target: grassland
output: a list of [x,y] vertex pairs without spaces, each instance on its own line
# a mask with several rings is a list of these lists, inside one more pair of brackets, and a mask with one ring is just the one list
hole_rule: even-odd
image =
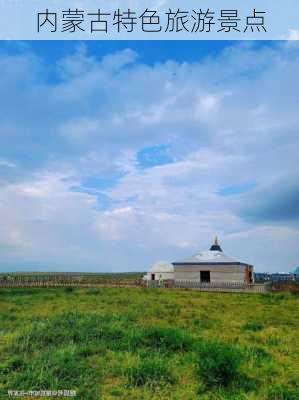
[[170,400],[216,399],[299,400],[299,297],[286,293],[257,295],[206,293],[184,290],[150,290],[134,288],[33,289],[0,289],[0,397],[6,399],[8,389],[21,390],[57,390],[69,389],[78,391],[76,399],[89,400],[103,399]]

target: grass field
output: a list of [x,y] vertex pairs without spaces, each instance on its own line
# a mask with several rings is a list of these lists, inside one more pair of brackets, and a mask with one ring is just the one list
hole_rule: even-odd
[[76,399],[88,400],[107,399],[165,400],[218,399],[299,400],[299,297],[287,293],[258,295],[206,293],[184,290],[150,290],[134,288],[116,288],[80,289],[0,289],[0,398],[7,399],[7,390],[77,390]]

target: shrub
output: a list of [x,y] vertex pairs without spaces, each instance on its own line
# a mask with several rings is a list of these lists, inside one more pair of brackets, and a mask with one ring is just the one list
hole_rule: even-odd
[[175,379],[170,371],[166,361],[162,359],[158,358],[146,358],[139,361],[139,362],[136,366],[132,366],[127,369],[126,374],[128,378],[130,384],[134,386],[145,386],[143,385],[152,386],[157,386],[162,382],[170,384],[175,383]]
[[240,379],[241,375],[240,368],[244,357],[242,352],[237,347],[217,341],[212,341],[210,342],[205,342],[199,345],[198,349],[197,368],[197,372],[199,376],[203,381],[204,387],[208,388],[219,387],[227,387],[233,382],[237,383]]

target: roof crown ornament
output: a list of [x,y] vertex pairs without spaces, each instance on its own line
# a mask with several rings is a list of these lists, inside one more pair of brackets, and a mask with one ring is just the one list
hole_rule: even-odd
[[222,250],[218,242],[218,238],[219,237],[215,236],[214,242],[210,249],[210,251],[218,251],[222,252]]

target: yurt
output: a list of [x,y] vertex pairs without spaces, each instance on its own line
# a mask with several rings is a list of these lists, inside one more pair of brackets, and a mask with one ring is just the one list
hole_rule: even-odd
[[254,281],[253,266],[245,262],[236,259],[224,254],[220,246],[216,237],[214,242],[208,251],[200,252],[192,256],[180,261],[173,262],[174,270],[174,281],[196,281],[204,283],[213,283],[251,284]]
[[166,261],[160,261],[153,264],[149,271],[144,277],[145,280],[150,281],[148,280],[155,281],[172,280],[174,277],[174,268],[172,264]]

